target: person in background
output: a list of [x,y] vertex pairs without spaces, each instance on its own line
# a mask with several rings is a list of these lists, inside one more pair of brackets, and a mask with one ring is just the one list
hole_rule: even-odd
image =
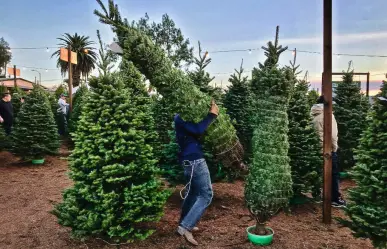
[[6,135],[10,135],[12,129],[14,113],[13,112],[13,107],[11,101],[11,94],[9,93],[3,93],[2,98],[0,102],[0,123],[2,123],[5,131]]
[[[340,193],[339,186],[339,171],[337,151],[338,149],[338,129],[336,120],[332,112],[332,154],[331,152],[332,160],[332,207],[346,207],[346,201],[342,197]],[[320,139],[321,148],[323,149],[323,138],[324,116],[323,112],[324,108],[324,97],[320,96],[318,99],[316,104],[312,106],[311,110],[311,114],[313,118],[312,122],[315,129],[316,129]]]
[[57,109],[58,119],[59,120],[58,125],[59,133],[62,137],[63,136],[66,134],[67,128],[67,117],[69,106],[69,105],[66,101],[66,99],[67,95],[62,93],[59,98],[58,103],[59,108]]
[[187,122],[182,119],[179,114],[175,115],[174,120],[177,141],[179,148],[179,161],[184,169],[184,175],[186,179],[186,184],[182,191],[186,189],[184,196],[180,193],[183,200],[182,210],[177,233],[185,237],[186,240],[197,247],[198,243],[194,238],[191,231],[198,231],[196,225],[205,211],[212,201],[213,194],[209,170],[207,166],[199,139],[204,133],[209,126],[217,117],[219,113],[218,107],[213,100],[208,114],[201,122],[197,123]]

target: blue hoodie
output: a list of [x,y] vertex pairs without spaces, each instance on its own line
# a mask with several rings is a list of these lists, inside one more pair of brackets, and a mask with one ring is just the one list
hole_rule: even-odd
[[203,158],[204,157],[201,144],[199,140],[200,136],[204,134],[208,127],[217,116],[215,114],[209,113],[201,122],[197,123],[187,122],[182,119],[179,114],[175,114],[174,120],[176,135],[177,142],[179,146],[179,162],[181,163],[186,160],[191,161]]

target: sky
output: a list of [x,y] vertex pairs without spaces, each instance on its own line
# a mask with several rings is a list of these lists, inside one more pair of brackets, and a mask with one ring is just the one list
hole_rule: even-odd
[[[231,73],[240,66],[242,59],[246,74],[256,65],[265,59],[261,46],[274,39],[276,25],[280,26],[280,44],[299,51],[311,51],[322,52],[322,32],[323,28],[322,17],[322,0],[299,0],[295,1],[283,0],[205,0],[116,0],[122,15],[130,20],[137,20],[147,12],[151,19],[157,22],[161,20],[161,16],[167,12],[195,48],[200,40],[203,50],[208,50],[212,61],[208,68],[209,73],[215,77],[214,85],[226,87]],[[17,49],[24,47],[55,47],[58,43],[57,38],[65,33],[85,35],[90,37],[92,41],[97,41],[96,30],[100,30],[103,42],[110,43],[114,36],[109,27],[99,22],[93,11],[99,5],[93,0],[42,0],[36,1],[24,0],[0,1],[0,6],[7,9],[0,14],[0,36],[9,42],[13,55],[10,65],[17,65],[21,70],[21,77],[33,81],[35,76],[39,77],[38,73],[32,71],[28,67],[40,68],[42,83],[47,86],[59,85],[62,80],[61,72],[56,69],[56,58],[51,58],[54,49],[25,50]],[[350,54],[387,55],[387,17],[385,13],[387,6],[387,0],[333,0],[333,53]],[[387,58],[367,57],[333,56],[333,71],[339,72],[347,70],[349,61],[352,61],[355,72],[371,72],[371,95],[378,89],[387,72]],[[304,74],[308,71],[311,88],[321,89],[321,75],[323,68],[323,59],[321,54],[297,52],[297,62]],[[288,65],[293,56],[291,50],[281,54],[280,65]],[[240,49],[258,49],[251,52],[212,53],[212,51]],[[362,87],[365,87],[365,77],[355,76],[355,80],[362,80]],[[340,80],[340,76],[335,76],[332,80]]]

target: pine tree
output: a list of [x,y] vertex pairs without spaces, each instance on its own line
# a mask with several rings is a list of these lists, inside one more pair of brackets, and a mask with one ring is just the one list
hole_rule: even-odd
[[311,124],[310,108],[308,100],[308,84],[306,80],[300,80],[295,87],[290,101],[288,110],[289,124],[289,149],[288,153],[290,160],[290,166],[292,170],[293,192],[295,197],[300,196],[304,193],[313,192],[313,196],[315,197],[319,195],[322,179],[322,159],[319,138]]
[[73,101],[73,109],[71,113],[70,114],[70,118],[68,124],[68,128],[70,133],[72,133],[76,131],[77,124],[80,118],[81,114],[81,109],[82,107],[85,103],[87,97],[88,89],[86,85],[82,84],[78,89],[74,96]]
[[[350,190],[349,197],[350,202],[345,210],[351,221],[341,220],[344,224],[352,229],[356,237],[370,238],[376,248],[387,248],[387,157],[387,103],[376,98],[375,103],[367,119],[369,124],[368,127],[361,137],[359,146],[355,153],[357,162],[353,168],[351,174],[356,183],[356,187]],[[382,86],[380,96],[387,98],[387,82],[385,81]]]
[[255,233],[260,235],[266,234],[265,223],[282,208],[288,205],[289,199],[292,195],[292,187],[291,170],[289,166],[288,150],[289,146],[288,139],[288,122],[287,111],[291,90],[294,83],[292,71],[287,68],[279,68],[277,64],[280,53],[288,49],[278,45],[278,37],[279,27],[277,27],[275,43],[269,42],[267,47],[263,47],[267,58],[264,64],[260,64],[260,69],[253,69],[252,80],[252,89],[254,89],[255,109],[256,114],[253,119],[254,123],[254,131],[252,141],[253,155],[252,162],[250,166],[245,188],[245,197],[248,209],[255,218],[257,223]]
[[209,73],[205,70],[207,66],[211,63],[211,58],[208,57],[208,53],[206,51],[203,55],[203,53],[200,42],[198,42],[198,57],[194,59],[194,64],[196,65],[196,69],[194,71],[188,72],[188,76],[190,77],[192,81],[200,90],[200,91],[209,95],[215,99],[216,103],[220,104],[222,99],[222,94],[221,89],[211,86],[210,84],[214,79],[216,77],[211,77]]
[[313,90],[308,91],[308,101],[310,109],[314,104],[316,104],[316,102],[319,96],[320,96],[318,92],[317,91],[313,89]]
[[22,103],[21,99],[25,97],[25,94],[23,90],[16,86],[16,87],[13,88],[11,92],[12,96],[11,102],[12,102],[14,117],[14,119],[16,119],[22,105]]
[[16,121],[17,125],[13,130],[11,134],[12,148],[12,152],[18,156],[22,157],[24,159],[40,159],[46,155],[56,153],[59,147],[59,139],[55,122],[48,99],[43,89],[38,86],[36,86],[28,96],[21,108]]
[[72,234],[76,237],[81,238],[95,235],[110,239],[116,242],[144,239],[152,233],[145,225],[159,220],[163,213],[163,208],[169,193],[162,189],[161,183],[157,178],[158,170],[155,164],[152,147],[156,134],[154,130],[154,123],[150,108],[150,98],[142,94],[147,94],[143,80],[141,75],[131,63],[125,63],[121,70],[120,75],[114,76],[110,75],[90,80],[91,91],[88,100],[84,105],[77,129],[74,135],[75,148],[70,158],[70,176],[74,183],[73,187],[65,191],[62,203],[56,206],[54,213],[59,218],[59,223],[72,228]]
[[248,112],[249,104],[251,100],[251,93],[247,76],[243,76],[244,72],[243,65],[243,59],[239,70],[235,69],[235,73],[229,77],[229,82],[232,84],[229,86],[224,99],[224,105],[230,118],[234,121],[234,125],[237,131],[237,134],[245,150],[245,157],[249,158],[251,154],[251,141],[252,133],[249,120],[251,114]]
[[360,86],[355,82],[353,82],[353,71],[349,70],[343,75],[343,81],[338,83],[335,93],[336,95],[334,99],[336,103],[334,106],[334,114],[338,125],[338,129],[339,165],[344,169],[350,169],[355,163],[353,155],[353,150],[358,146],[360,137],[366,126],[366,114],[364,104],[360,90]]
[[[103,12],[96,10],[94,12],[99,18],[100,22],[110,25],[117,36],[118,43],[123,50],[123,59],[132,61],[138,69],[150,82],[164,98],[168,98],[174,105],[174,113],[179,113],[184,120],[197,123],[203,119],[208,113],[210,107],[211,99],[209,95],[203,93],[196,87],[192,83],[189,77],[186,76],[184,72],[173,66],[172,61],[166,56],[164,51],[159,46],[155,45],[149,37],[139,30],[131,26],[126,19],[122,19],[117,6],[113,0],[109,1],[109,12],[100,0],[97,0]],[[214,155],[221,153],[233,148],[222,160],[225,166],[232,167],[240,167],[240,145],[237,138],[235,129],[224,108],[220,108],[220,114],[214,123],[210,125],[204,138],[206,147],[212,151]]]
[[8,141],[9,141],[4,129],[3,125],[1,123],[0,125],[0,151],[6,150],[9,149],[8,146]]

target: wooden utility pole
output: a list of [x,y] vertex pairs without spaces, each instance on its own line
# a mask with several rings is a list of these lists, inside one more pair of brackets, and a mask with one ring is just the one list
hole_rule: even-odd
[[15,64],[13,68],[14,80],[14,86],[15,90],[17,86],[17,78],[16,77],[17,73],[16,66]]
[[69,45],[68,48],[68,74],[69,78],[68,82],[69,96],[69,101],[70,113],[72,110],[72,71],[71,54],[71,45]]
[[324,132],[323,145],[324,167],[324,174],[323,181],[324,179],[323,194],[323,222],[327,224],[331,224],[331,200],[332,178],[332,159],[331,155],[332,151],[332,0],[324,0],[323,7],[323,33],[324,31],[323,40],[323,69],[322,90],[324,98]]
[[366,92],[366,96],[369,97],[369,86],[370,74],[368,71],[367,75],[367,79]]

